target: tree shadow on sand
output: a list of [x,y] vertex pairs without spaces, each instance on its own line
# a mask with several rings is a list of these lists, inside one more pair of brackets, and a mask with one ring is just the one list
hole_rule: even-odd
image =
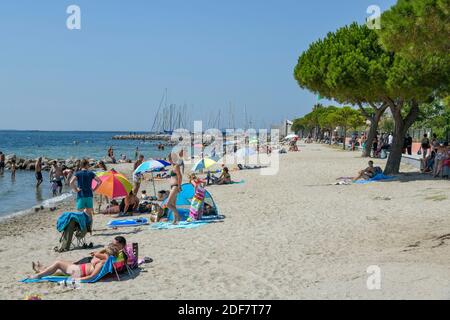
[[448,179],[439,177],[435,178],[433,175],[425,173],[426,174],[419,172],[410,172],[406,173],[400,173],[396,175],[394,179],[390,179],[377,181],[382,183],[399,182],[404,183],[416,181],[436,181],[447,180],[448,182]]

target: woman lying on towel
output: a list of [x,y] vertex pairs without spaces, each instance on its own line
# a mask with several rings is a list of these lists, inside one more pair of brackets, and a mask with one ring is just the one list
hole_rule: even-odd
[[58,272],[61,272],[74,278],[83,281],[87,281],[96,277],[101,270],[103,266],[108,259],[109,256],[116,256],[119,254],[120,250],[119,246],[115,244],[111,244],[102,251],[94,253],[91,262],[85,264],[77,265],[72,262],[58,260],[46,268],[33,262],[32,267],[37,274],[30,277],[30,279],[39,279],[48,276],[53,275]]

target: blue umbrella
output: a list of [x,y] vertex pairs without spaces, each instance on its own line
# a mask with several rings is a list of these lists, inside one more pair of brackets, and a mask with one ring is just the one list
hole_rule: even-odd
[[[170,165],[171,164],[166,161],[162,160],[151,160],[144,162],[134,171],[134,175],[141,175],[147,172],[151,172],[153,178],[153,172],[158,171]],[[155,196],[156,196],[156,189],[154,179],[152,179],[153,183],[153,187]]]
[[165,167],[170,165],[171,164],[163,160],[148,160],[150,161],[143,162],[134,172],[135,175],[142,174],[148,172],[152,172],[160,170]]

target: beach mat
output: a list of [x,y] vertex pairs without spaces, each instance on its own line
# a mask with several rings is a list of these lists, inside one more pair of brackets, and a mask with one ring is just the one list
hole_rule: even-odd
[[[113,273],[114,269],[113,265],[116,261],[115,257],[110,256],[105,263],[100,271],[94,279],[88,280],[80,281],[80,283],[93,283],[97,282],[107,275]],[[29,279],[27,278],[20,281],[20,282],[25,283],[38,283],[47,282],[58,283],[67,280],[71,279],[70,278],[69,276],[46,276],[48,277],[43,277],[39,279]]]
[[222,216],[213,216],[209,217],[204,217],[202,220],[198,221],[194,221],[190,222],[184,221],[179,222],[179,224],[175,225],[172,224],[172,222],[161,222],[155,223],[150,226],[150,229],[157,230],[162,230],[183,229],[194,229],[212,223],[223,220],[225,218]]
[[379,174],[374,177],[368,180],[360,180],[353,182],[356,184],[368,184],[374,182],[381,181],[392,180],[396,178],[396,177],[391,176],[387,176],[383,174]]
[[117,220],[113,220],[109,222],[108,221],[107,227],[112,228],[116,228],[133,227],[137,227],[141,226],[146,225],[150,222],[145,218],[131,218],[129,219]]

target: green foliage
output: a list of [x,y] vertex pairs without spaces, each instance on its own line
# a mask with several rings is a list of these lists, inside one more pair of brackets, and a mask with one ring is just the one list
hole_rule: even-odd
[[[407,59],[402,62],[397,61],[393,68],[394,74],[389,83],[390,86],[404,89],[409,88],[410,94],[414,92],[419,96],[434,94],[442,97],[448,95],[450,84],[450,0],[398,0],[397,4],[382,14],[381,21],[382,28],[378,31],[380,42],[387,51],[394,52],[398,56]],[[406,66],[405,61],[408,61]]]
[[381,18],[381,30],[379,31],[382,44],[389,50],[408,58],[419,59],[427,55],[448,57],[450,49],[450,0],[398,0],[396,4],[383,14]]
[[360,111],[348,107],[338,108],[334,106],[322,107],[320,108],[315,108],[308,114],[301,118],[294,120],[293,130],[297,132],[302,130],[309,131],[315,128],[317,128],[323,131],[333,131],[338,126],[346,129],[356,129],[365,125],[365,118],[361,115]]
[[446,140],[447,138],[447,134],[450,133],[450,109],[449,98],[441,100],[432,103],[421,105],[421,111],[417,120],[413,127],[419,129],[425,128],[430,129],[437,135],[439,139]]
[[[406,59],[401,56],[385,50],[381,44],[377,33],[366,26],[354,23],[327,34],[325,39],[314,42],[300,57],[294,71],[294,76],[300,87],[343,104],[349,103],[354,105],[358,103],[379,103],[384,102],[389,98],[394,101],[406,101],[414,99],[418,102],[425,102],[437,89],[448,85],[450,69],[446,60],[434,56],[424,61]],[[383,27],[389,23],[385,22]]]
[[393,119],[389,116],[385,116],[380,120],[379,129],[381,132],[390,133],[394,131],[394,128],[395,124]]

